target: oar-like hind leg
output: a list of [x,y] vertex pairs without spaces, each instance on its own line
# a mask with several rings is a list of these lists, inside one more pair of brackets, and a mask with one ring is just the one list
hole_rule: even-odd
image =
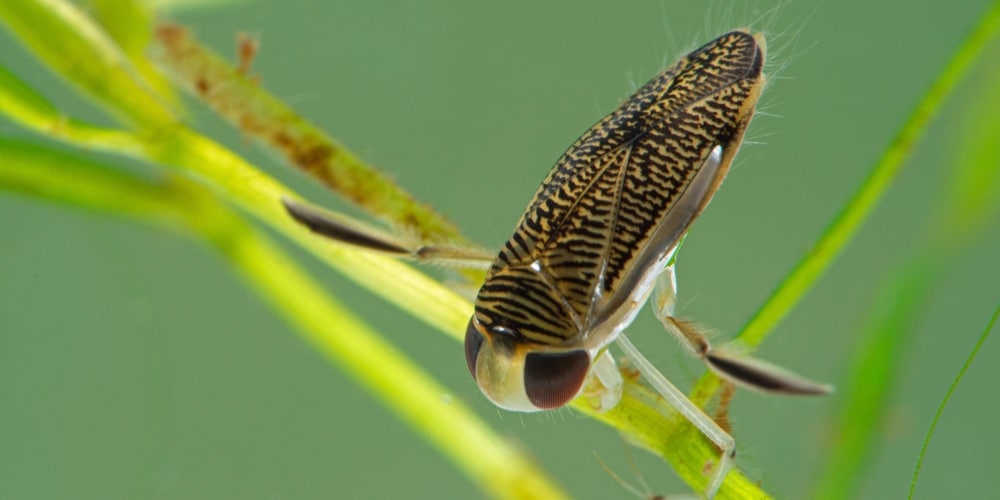
[[335,241],[360,248],[424,262],[485,269],[491,265],[495,255],[479,250],[454,246],[420,245],[411,245],[341,214],[336,214],[283,196],[281,202],[291,217],[315,233]]
[[[672,262],[658,278],[654,303],[656,315],[668,330],[679,339],[684,346],[701,359],[714,371],[728,380],[764,391],[791,394],[820,394],[829,392],[830,387],[809,380],[767,363],[751,358],[720,353],[713,349],[707,338],[692,325],[673,316],[676,302],[676,276]],[[732,466],[735,455],[736,446],[734,438],[662,375],[634,346],[623,333],[616,341],[651,386],[670,404],[721,450],[721,455],[703,491],[704,496],[710,499],[715,496]]]
[[676,298],[676,281],[674,265],[670,264],[658,278],[654,302],[654,313],[668,331],[672,334],[692,353],[704,362],[717,374],[726,379],[739,385],[765,392],[794,395],[814,395],[830,393],[832,386],[816,382],[769,363],[751,357],[715,350],[704,334],[700,332],[694,324],[673,316]]

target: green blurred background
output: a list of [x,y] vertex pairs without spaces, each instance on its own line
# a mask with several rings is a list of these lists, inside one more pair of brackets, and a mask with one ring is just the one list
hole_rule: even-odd
[[[769,2],[443,2],[324,2],[299,0],[246,2],[171,12],[219,52],[234,54],[234,34],[245,30],[263,45],[253,67],[264,85],[459,224],[465,232],[491,248],[504,241],[534,190],[556,158],[582,131],[680,53],[732,28],[748,25],[767,32],[773,77],[745,146],[730,177],[685,244],[679,260],[680,311],[728,336],[737,331],[817,237],[865,176],[916,102],[990,2],[885,1],[795,2],[776,7]],[[475,498],[482,494],[438,453],[306,345],[233,274],[214,251],[179,234],[1,193],[0,198],[0,498]],[[842,387],[860,333],[875,313],[880,287],[927,236],[947,174],[976,130],[974,116],[1000,55],[997,42],[950,102],[855,242],[758,352],[762,357]],[[984,236],[955,260],[920,311],[906,342],[896,347],[901,366],[885,422],[872,422],[878,437],[858,494],[865,499],[904,496],[924,433],[941,398],[1000,298],[1000,222],[993,216]],[[303,254],[297,253],[320,280],[505,435],[529,451],[563,485],[580,498],[625,498],[629,494],[596,464],[595,453],[620,475],[635,483],[621,438],[610,429],[569,410],[523,415],[499,411],[481,397],[466,370],[459,345],[385,304]],[[740,390],[732,408],[740,467],[780,498],[807,498],[827,450],[840,396],[811,399],[772,398]],[[929,451],[918,491],[921,498],[976,497],[995,491],[990,479],[1000,447],[994,382],[1000,377],[1000,346],[994,338],[983,350],[946,411]],[[1,62],[74,116],[104,121],[37,64],[6,31],[0,31]],[[338,208],[343,204],[195,105],[198,124],[319,203]],[[647,313],[629,331],[649,357],[684,388],[699,372]],[[664,463],[633,448],[641,472],[658,494],[688,491]],[[27,137],[16,125],[0,120],[3,136]]]

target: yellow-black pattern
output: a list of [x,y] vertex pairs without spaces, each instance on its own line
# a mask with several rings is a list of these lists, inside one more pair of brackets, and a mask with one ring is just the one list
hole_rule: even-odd
[[[734,30],[692,52],[647,83],[617,109],[585,132],[559,159],[534,196],[511,237],[501,249],[477,298],[475,318],[486,331],[520,342],[554,346],[571,342],[580,334],[590,331],[631,293],[651,256],[671,252],[723,179],[750,120],[765,79],[762,73],[764,47],[748,32]],[[680,225],[666,227],[663,223],[716,147],[722,150],[722,164],[705,198],[695,207],[679,207],[690,212]]]

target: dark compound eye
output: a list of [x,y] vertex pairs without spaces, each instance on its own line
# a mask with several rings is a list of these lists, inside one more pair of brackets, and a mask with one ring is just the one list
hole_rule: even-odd
[[479,332],[474,323],[475,321],[473,317],[468,323],[465,339],[465,352],[468,368],[474,380],[476,379],[476,363],[480,349],[484,340],[484,336]]
[[590,358],[587,352],[583,350],[574,350],[566,352],[543,352],[529,353],[526,357],[524,368],[524,384],[527,397],[538,409],[553,409],[563,406],[579,392],[590,366]]

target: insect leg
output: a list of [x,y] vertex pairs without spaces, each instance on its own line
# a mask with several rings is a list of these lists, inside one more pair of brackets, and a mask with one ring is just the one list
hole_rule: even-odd
[[315,233],[341,243],[361,248],[425,262],[447,264],[472,268],[488,268],[494,260],[493,254],[470,248],[431,245],[419,246],[410,245],[382,232],[366,227],[361,223],[346,216],[332,213],[283,196],[281,202],[291,217]]
[[795,395],[812,395],[829,393],[833,388],[828,385],[816,382],[769,363],[749,357],[715,350],[704,334],[693,324],[673,316],[676,293],[676,279],[673,265],[669,265],[659,277],[656,287],[656,308],[654,312],[665,328],[677,338],[687,349],[704,362],[716,373],[727,380],[747,387],[765,392]]
[[615,407],[621,400],[624,384],[622,377],[612,356],[609,351],[605,350],[598,357],[591,368],[586,385],[585,392],[591,405],[599,412],[603,412]]
[[655,312],[658,318],[674,315],[677,291],[675,267],[672,261],[662,272],[659,276],[654,291],[654,303],[656,307]]
[[664,500],[665,496],[653,494],[651,489],[642,476],[626,446],[625,451],[626,458],[633,470],[640,484],[645,491],[641,491],[636,487],[628,483],[605,463],[600,458],[596,451],[594,453],[594,458],[602,469],[624,488],[638,498],[648,500]]
[[623,333],[617,339],[618,344],[651,386],[674,408],[697,428],[710,440],[721,449],[721,455],[712,475],[703,491],[705,496],[710,499],[714,497],[731,467],[735,452],[735,440],[697,406],[687,398],[687,396],[666,379],[649,361],[648,362]]

